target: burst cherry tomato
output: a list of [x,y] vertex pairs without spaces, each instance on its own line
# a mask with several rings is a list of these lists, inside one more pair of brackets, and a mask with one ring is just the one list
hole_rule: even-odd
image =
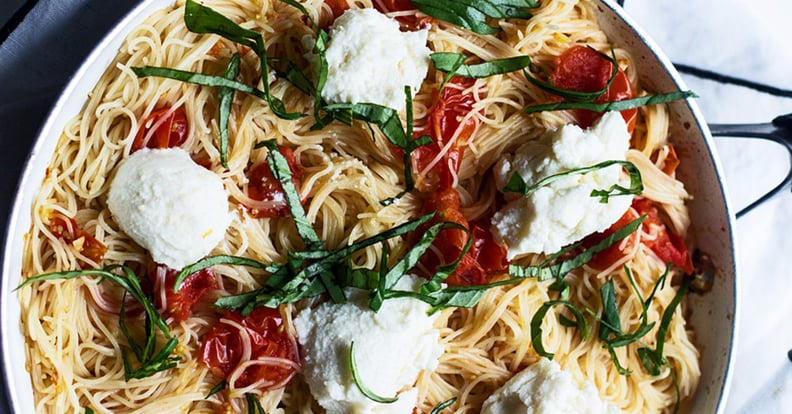
[[[417,135],[426,133],[432,137],[433,143],[413,152],[413,168],[420,174],[417,181],[419,188],[432,191],[423,202],[422,209],[423,214],[434,212],[435,216],[427,223],[423,229],[440,222],[452,222],[460,224],[470,230],[470,234],[460,229],[443,229],[433,243],[433,248],[420,260],[429,277],[435,273],[437,266],[450,263],[458,259],[470,236],[474,237],[471,247],[461,260],[457,268],[445,281],[450,285],[476,285],[486,283],[488,271],[501,270],[505,267],[505,247],[496,244],[486,225],[471,225],[461,211],[460,195],[453,186],[455,177],[458,172],[466,143],[477,127],[477,120],[472,117],[462,122],[472,110],[474,103],[472,95],[463,92],[473,84],[471,79],[453,78],[439,96],[428,116],[426,128],[416,131]],[[439,161],[432,165],[439,156]]]
[[[208,366],[214,374],[227,380],[230,387],[241,388],[255,384],[256,388],[263,390],[271,390],[285,386],[299,367],[299,358],[296,340],[286,329],[283,318],[278,309],[259,307],[244,317],[238,312],[226,312],[204,338],[200,351],[200,360]],[[249,348],[249,356],[245,355]]]
[[144,148],[161,149],[181,146],[186,140],[188,131],[188,126],[186,114],[182,106],[172,110],[168,106],[153,111],[144,121],[136,135],[131,148],[132,152]]
[[217,288],[217,280],[213,272],[209,269],[204,269],[190,275],[181,283],[178,292],[174,292],[173,286],[179,272],[164,265],[156,263],[149,259],[147,273],[153,289],[153,297],[158,308],[162,310],[165,317],[172,316],[177,323],[186,320],[189,316],[194,306],[199,302],[213,289]]
[[[612,74],[613,64],[591,48],[578,45],[570,48],[560,55],[555,62],[555,68],[549,77],[554,86],[565,89],[583,92],[595,92],[605,87]],[[634,97],[633,88],[626,75],[622,70],[618,69],[616,76],[607,91],[594,102],[601,103],[629,99]],[[591,126],[602,114],[586,110],[575,110],[575,116],[579,125],[585,128]],[[637,115],[637,108],[620,111],[628,126],[628,131],[633,132]]]
[[[583,242],[583,247],[589,247],[597,243],[642,215],[646,214],[647,218],[642,222],[642,229],[646,232],[651,232],[657,235],[653,239],[642,238],[640,242],[648,247],[665,263],[672,263],[687,274],[692,273],[693,267],[690,254],[682,238],[667,228],[660,217],[658,209],[650,199],[638,197],[633,200],[632,206],[620,219],[604,232],[588,236]],[[587,264],[598,269],[605,269],[622,258],[634,245],[635,238],[632,234],[624,243],[618,243],[595,255]]]
[[76,251],[97,264],[102,260],[108,249],[105,245],[79,227],[74,219],[54,210],[49,215],[49,230],[56,236],[72,246]]
[[[255,205],[246,205],[251,216],[258,218],[283,217],[288,215],[289,211],[282,185],[273,175],[268,163],[263,163],[253,167],[246,173],[249,181],[247,193],[251,199],[262,202]],[[297,188],[300,189],[300,178],[302,174],[302,169],[296,158],[296,156],[291,148],[281,146],[279,149],[282,155],[286,158],[292,174],[292,180]]]
[[[416,135],[428,134],[433,140],[432,144],[418,148],[412,153],[413,169],[418,174],[417,185],[422,191],[436,188],[441,180],[447,180],[458,172],[466,143],[477,127],[479,121],[474,117],[468,117],[462,126],[462,120],[471,112],[475,102],[473,96],[469,93],[463,93],[472,85],[473,80],[458,77],[454,77],[445,87],[431,109],[427,119],[426,126],[415,131]],[[429,168],[441,152],[443,154],[440,161]],[[460,134],[455,135],[461,124]]]

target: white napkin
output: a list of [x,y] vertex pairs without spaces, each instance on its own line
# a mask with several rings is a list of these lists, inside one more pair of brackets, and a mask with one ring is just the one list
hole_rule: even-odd
[[[792,345],[792,330],[786,318],[792,314],[792,238],[788,235],[792,226],[792,195],[787,188],[782,194],[739,219],[737,225],[738,257],[741,265],[738,298],[741,307],[737,343],[736,364],[733,368],[731,391],[726,404],[726,413],[792,413],[792,364],[786,356]],[[655,1],[625,0],[625,8],[660,46],[673,62],[792,91],[792,49],[789,45],[790,23],[792,4],[789,0],[758,0],[751,2],[732,0],[677,0]],[[721,159],[732,204],[739,209],[755,199],[786,175],[789,157],[784,149],[774,144],[745,140],[717,139],[716,146]],[[792,113],[792,98],[775,96],[749,88],[711,81],[682,73],[684,81],[701,97],[697,100],[706,119],[712,123],[740,123],[769,122],[777,115]]]

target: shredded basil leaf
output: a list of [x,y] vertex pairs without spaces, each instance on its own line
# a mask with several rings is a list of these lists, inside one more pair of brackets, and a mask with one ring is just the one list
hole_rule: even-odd
[[267,147],[267,162],[275,178],[280,182],[284,192],[291,216],[294,220],[299,234],[309,250],[323,250],[323,244],[316,233],[306,215],[301,203],[300,197],[292,179],[292,173],[287,160],[280,152],[276,140],[272,139],[257,144],[256,148]]
[[132,71],[139,77],[160,77],[172,79],[203,86],[220,87],[224,87],[252,95],[261,99],[266,99],[266,93],[256,88],[234,80],[222,76],[212,75],[161,67],[145,66],[143,67],[131,67]]
[[456,402],[457,398],[458,397],[453,397],[449,399],[442,402],[441,402],[434,407],[430,413],[431,414],[439,414],[443,411],[442,410],[449,407]]
[[647,347],[640,348],[638,352],[644,367],[653,375],[660,375],[660,368],[668,363],[663,354],[665,339],[672,319],[676,309],[680,304],[688,289],[690,278],[684,278],[680,287],[677,291],[674,297],[664,311],[657,333],[656,340],[656,345],[654,351]]
[[425,14],[472,31],[479,34],[494,34],[499,32],[500,28],[491,26],[487,23],[488,17],[495,19],[513,18],[528,19],[533,15],[525,9],[539,7],[538,1],[532,0],[411,0],[412,4],[419,10]]
[[395,402],[398,400],[398,396],[390,397],[383,397],[378,395],[366,387],[359,376],[355,359],[354,348],[354,341],[350,342],[348,358],[349,360],[349,369],[355,384],[360,392],[367,398],[375,402],[383,404],[387,404]]
[[261,404],[259,398],[255,395],[251,393],[245,393],[245,397],[247,405],[247,414],[266,414],[266,412]]
[[631,162],[619,160],[608,160],[591,166],[578,168],[551,175],[542,179],[536,183],[529,186],[523,179],[518,172],[513,173],[507,184],[503,189],[503,192],[516,192],[528,197],[539,189],[563,178],[573,175],[580,175],[606,168],[615,165],[622,165],[628,172],[630,179],[630,187],[626,188],[617,184],[612,185],[609,189],[592,190],[591,197],[599,197],[601,203],[607,203],[610,196],[631,195],[639,195],[643,193],[644,187],[642,181],[641,174],[637,167]]
[[553,360],[554,354],[546,351],[543,346],[542,341],[542,323],[546,314],[553,306],[560,305],[564,306],[574,315],[576,324],[583,337],[583,341],[587,340],[589,333],[588,323],[583,313],[573,303],[562,300],[547,301],[540,307],[531,319],[530,325],[532,344],[538,355]]
[[410,90],[408,85],[405,90],[408,107],[408,128],[406,133],[397,112],[392,108],[372,103],[336,104],[325,106],[324,109],[328,114],[329,119],[336,120],[350,125],[355,120],[360,120],[377,126],[390,143],[401,149],[404,153],[404,166],[405,190],[398,195],[382,202],[383,206],[391,204],[397,199],[413,189],[413,182],[410,158],[412,151],[422,146],[431,144],[431,139],[427,134],[415,139],[411,136],[412,126],[411,117],[412,110]]
[[297,119],[301,114],[287,112],[282,101],[270,93],[268,74],[269,65],[263,36],[258,32],[243,28],[228,18],[208,7],[191,0],[187,0],[185,5],[184,20],[185,24],[190,31],[201,34],[215,34],[234,42],[251,48],[256,54],[260,61],[262,85],[264,89],[263,99],[267,101],[273,113],[284,119]]
[[[220,147],[220,155],[221,165],[228,170],[227,158],[228,146],[228,124],[235,91],[234,89],[227,87],[220,87],[218,92],[219,110]],[[239,53],[235,53],[231,58],[227,66],[224,78],[232,80],[239,74],[240,58]]]
[[611,279],[600,287],[600,294],[603,306],[603,309],[601,317],[602,323],[601,323],[598,337],[602,341],[606,341],[613,332],[617,334],[621,332],[621,322],[619,316],[618,305],[616,299],[614,284],[613,279]]
[[[133,338],[125,323],[126,313],[123,300],[119,319],[119,326],[137,359],[139,366],[134,369],[127,350],[122,353],[126,380],[145,378],[158,372],[174,368],[181,357],[170,356],[178,343],[178,339],[170,334],[167,324],[157,310],[151,299],[145,293],[142,288],[138,277],[130,268],[120,265],[112,265],[101,269],[94,269],[48,273],[29,278],[16,288],[19,289],[34,283],[47,280],[64,279],[70,279],[86,276],[95,276],[112,281],[124,289],[124,297],[128,294],[143,307],[145,318],[145,337],[141,344]],[[156,354],[157,330],[165,337],[166,342]],[[114,273],[119,269],[123,274]]]
[[584,109],[599,112],[618,111],[652,105],[665,103],[690,98],[696,98],[699,96],[691,91],[678,91],[674,92],[649,95],[618,101],[600,103],[586,102],[571,102],[569,101],[529,106],[523,111],[528,114],[545,111],[551,111],[573,109]]
[[226,380],[222,380],[212,388],[207,394],[204,398],[207,399],[213,395],[218,393],[225,389],[227,386],[227,384]]
[[513,72],[522,69],[531,64],[531,60],[529,56],[519,56],[508,58],[494,60],[472,65],[461,64],[465,61],[465,56],[459,53],[443,52],[437,52],[430,55],[436,69],[454,75],[474,79],[491,77],[491,76]]
[[[536,277],[541,281],[553,278],[561,279],[571,271],[584,265],[589,262],[594,255],[606,249],[612,245],[634,233],[645,219],[647,215],[644,215],[629,223],[622,228],[609,235],[603,240],[574,257],[551,265],[544,263],[538,266],[522,266],[510,264],[508,268],[509,274],[517,278]],[[566,249],[561,252],[568,252],[579,246],[579,244],[575,244]],[[550,259],[556,259],[561,256],[557,254]]]
[[[590,103],[604,95],[608,90],[618,74],[619,69],[613,49],[611,49],[611,57],[595,50],[589,46],[590,49],[593,50],[603,58],[611,63],[612,67],[612,72],[607,82],[601,89],[590,92],[586,92],[556,87],[552,83],[544,82],[530,75],[525,70],[523,73],[527,80],[531,83],[544,91],[572,102],[584,103],[582,102]],[[530,64],[529,68],[533,72],[542,71],[542,69]]]
[[[222,263],[247,265],[266,270],[272,273],[264,288],[258,290],[230,296],[222,297],[216,300],[214,306],[234,310],[241,310],[245,313],[259,306],[275,307],[281,304],[289,303],[326,292],[326,285],[315,283],[317,276],[324,272],[329,272],[355,252],[394,237],[401,236],[416,229],[430,219],[433,215],[429,214],[348,246],[343,247],[333,251],[323,251],[313,254],[289,254],[289,263],[282,265],[266,265],[257,261],[229,256],[217,256],[205,259],[196,264],[191,270],[207,265]],[[332,281],[339,291],[344,287],[340,284],[344,281],[340,279]],[[310,256],[317,260],[311,263],[304,263],[303,259]],[[365,276],[369,274],[357,270],[357,276]],[[356,281],[361,284],[366,282]]]
[[328,65],[326,57],[326,48],[329,41],[329,35],[325,30],[321,29],[311,15],[303,5],[293,0],[280,0],[298,9],[306,18],[310,22],[316,37],[314,44],[313,50],[319,58],[319,65],[317,69],[317,82],[314,86],[301,71],[290,61],[286,78],[305,93],[314,97],[314,116],[318,123],[321,123],[320,113],[323,103],[321,96],[328,74]]

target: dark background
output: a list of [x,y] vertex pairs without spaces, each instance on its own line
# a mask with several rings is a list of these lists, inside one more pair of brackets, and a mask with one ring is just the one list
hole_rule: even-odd
[[[40,127],[66,84],[85,58],[100,40],[138,1],[134,0],[0,0],[0,83],[0,233],[4,244],[8,217],[21,172]],[[4,379],[0,378],[0,413],[10,413]]]

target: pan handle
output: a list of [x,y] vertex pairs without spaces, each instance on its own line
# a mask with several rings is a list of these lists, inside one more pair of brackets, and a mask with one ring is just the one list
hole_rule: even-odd
[[773,141],[785,147],[789,153],[790,159],[790,167],[786,176],[780,183],[758,199],[736,213],[736,217],[739,218],[761,204],[778,194],[786,187],[792,185],[792,113],[784,115],[778,116],[769,123],[753,124],[710,124],[709,128],[713,136],[722,137],[759,138]]

